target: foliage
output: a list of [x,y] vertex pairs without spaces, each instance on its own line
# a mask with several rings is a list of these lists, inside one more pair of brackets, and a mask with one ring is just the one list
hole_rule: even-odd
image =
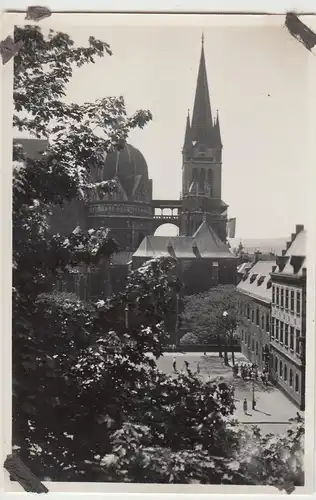
[[197,336],[191,332],[186,333],[182,338],[181,336],[180,343],[181,344],[198,344],[199,342],[199,340]]
[[[238,307],[240,298],[235,287],[228,285],[221,285],[210,289],[210,290],[204,293],[188,296],[184,298],[184,303],[183,322],[189,325],[190,330],[194,331],[200,343],[214,342],[220,332],[222,336],[229,328],[236,329],[239,318]],[[224,320],[223,314],[226,310],[228,314],[228,320]]]

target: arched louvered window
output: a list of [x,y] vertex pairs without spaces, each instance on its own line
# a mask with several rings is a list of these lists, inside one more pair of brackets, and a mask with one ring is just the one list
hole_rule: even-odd
[[210,196],[212,196],[213,177],[213,173],[212,170],[208,170],[207,178],[207,182],[209,187],[210,192]]

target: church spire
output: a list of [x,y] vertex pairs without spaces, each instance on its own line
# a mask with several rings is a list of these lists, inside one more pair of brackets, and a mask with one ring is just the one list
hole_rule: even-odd
[[188,151],[192,146],[191,132],[191,128],[189,111],[188,109],[188,113],[186,122],[185,139],[184,138],[183,152],[188,152]]
[[192,120],[191,133],[192,140],[207,147],[214,147],[214,137],[213,122],[211,108],[208,85],[204,49],[204,36],[202,33],[202,43],[200,60],[198,74],[194,105]]
[[219,116],[218,111],[217,109],[216,121],[215,119],[214,126],[214,135],[216,143],[216,147],[218,148],[222,148],[221,132],[220,131]]

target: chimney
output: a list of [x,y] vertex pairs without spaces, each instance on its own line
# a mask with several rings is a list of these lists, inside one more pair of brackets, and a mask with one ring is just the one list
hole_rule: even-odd
[[304,225],[298,224],[300,225],[296,225],[296,234],[297,234],[304,230]]
[[282,249],[282,256],[285,256],[286,252],[285,248],[283,251]]
[[289,240],[286,244],[286,250],[288,250],[291,245],[292,242],[290,241]]
[[293,242],[296,236],[296,233],[292,233],[291,236],[291,242]]

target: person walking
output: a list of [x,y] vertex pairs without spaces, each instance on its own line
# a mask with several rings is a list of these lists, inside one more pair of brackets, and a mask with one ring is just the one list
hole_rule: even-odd
[[244,398],[243,403],[243,409],[245,414],[247,414],[248,410],[248,407],[247,398]]
[[174,372],[177,372],[176,363],[176,357],[173,357],[173,363],[172,364]]
[[200,365],[198,361],[197,366],[197,373],[200,374]]

